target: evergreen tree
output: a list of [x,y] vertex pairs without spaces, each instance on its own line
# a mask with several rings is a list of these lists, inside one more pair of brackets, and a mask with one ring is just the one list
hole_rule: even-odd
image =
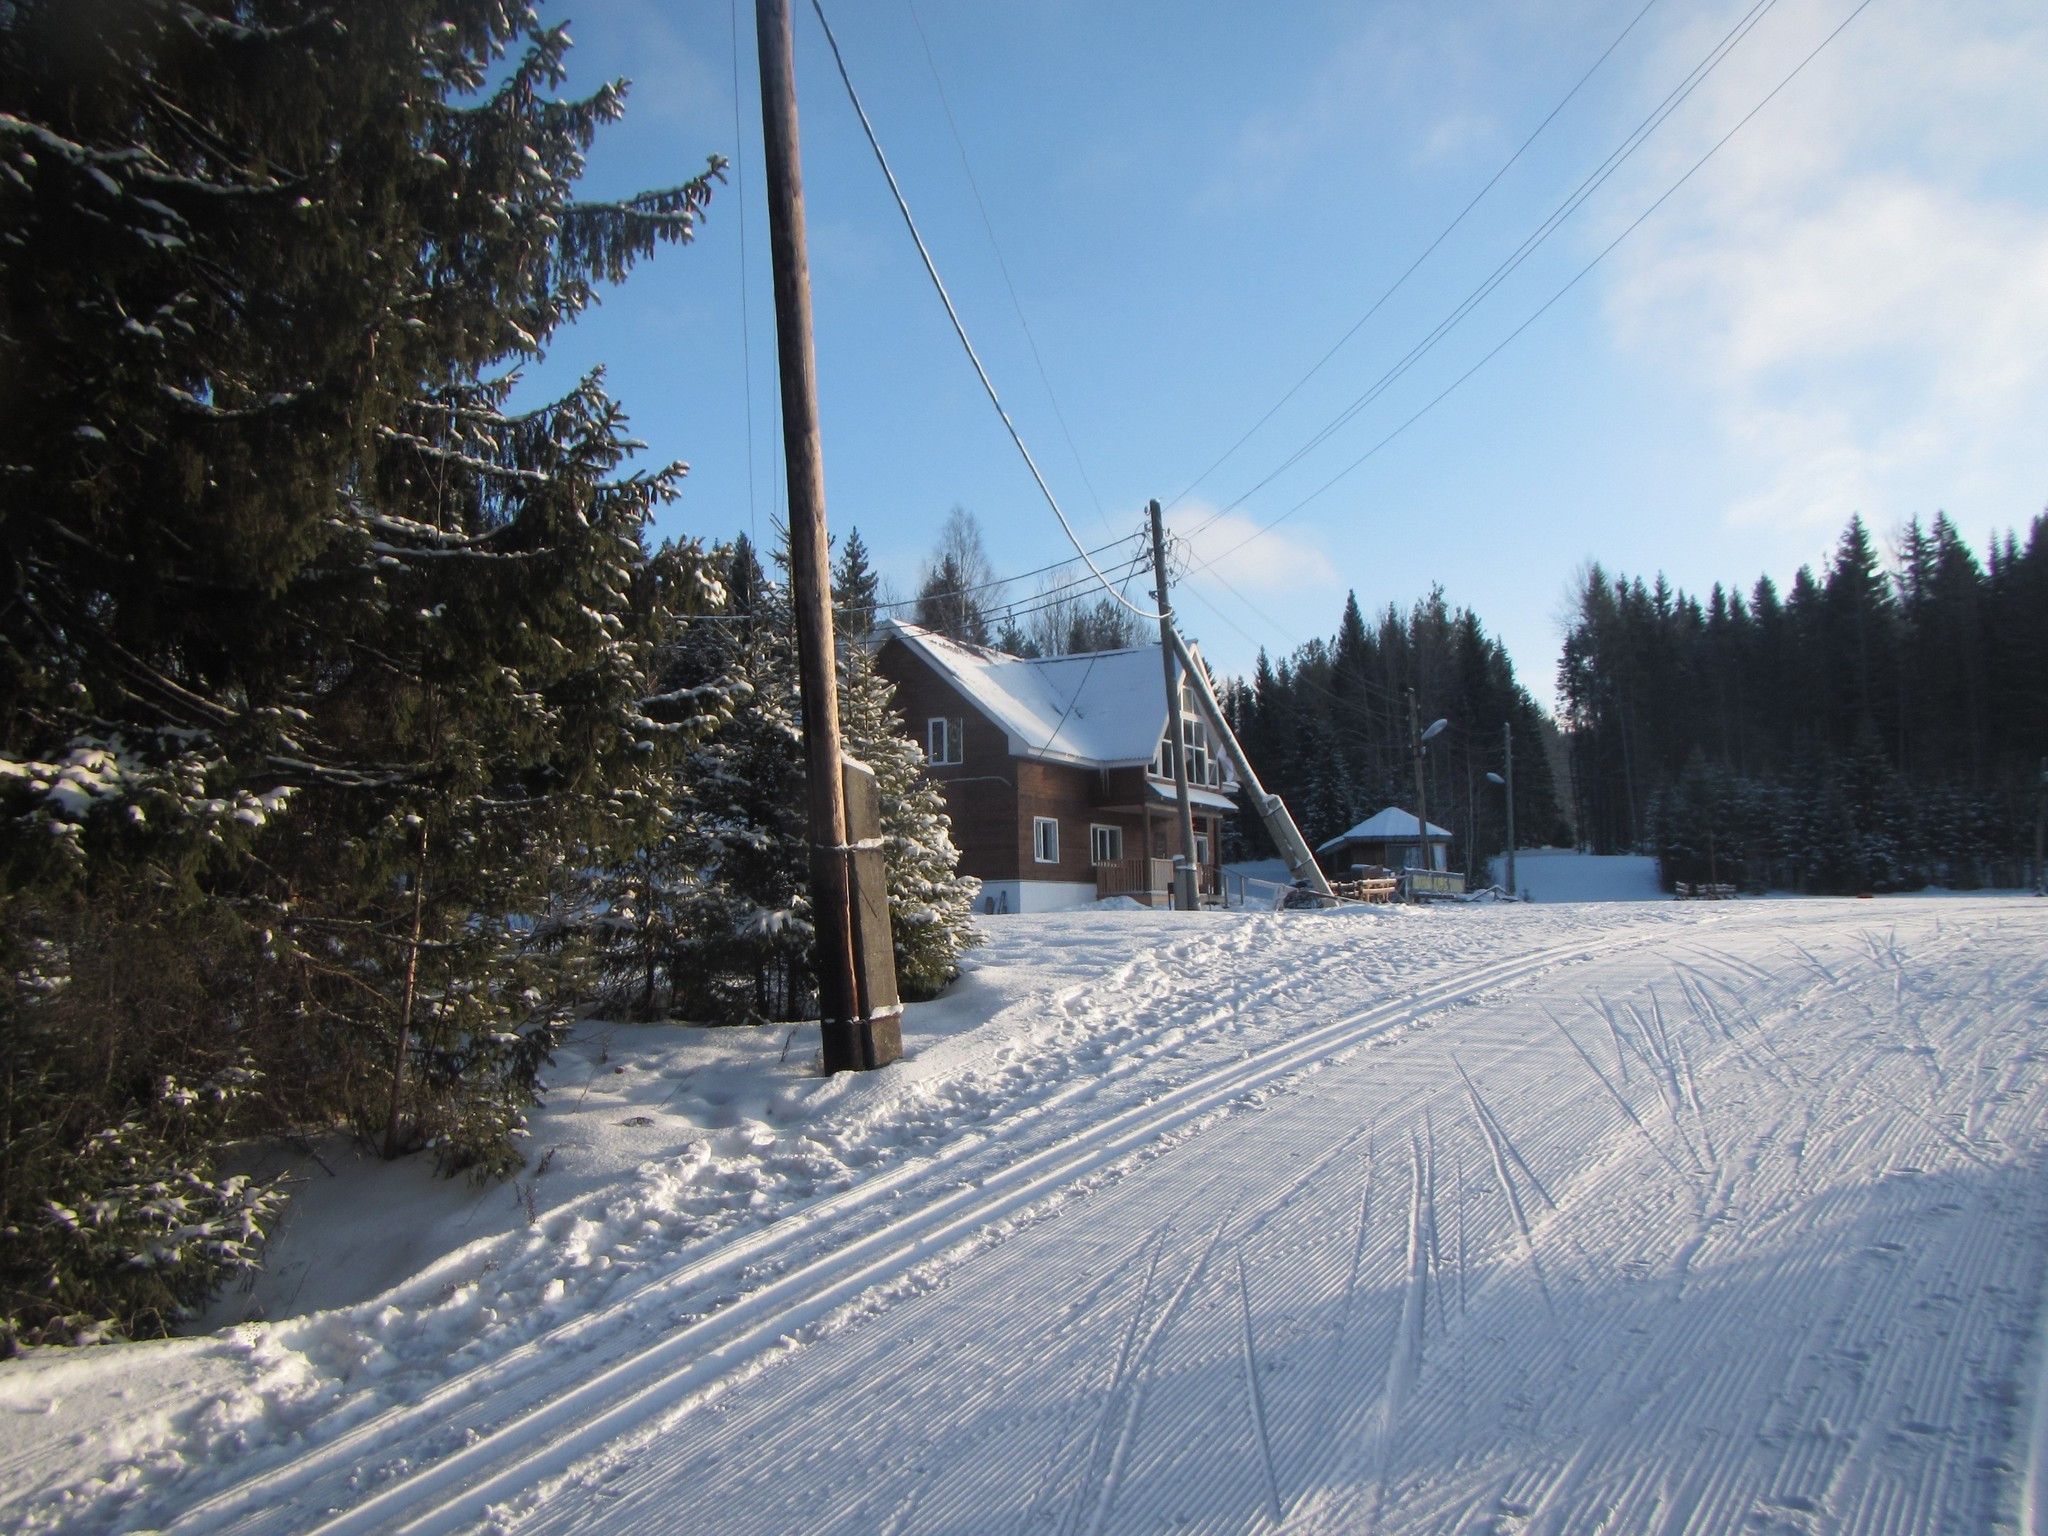
[[[783,1021],[814,1016],[814,934],[809,905],[809,833],[792,610],[787,585],[770,579],[743,535],[716,562],[725,603],[713,621],[685,625],[664,656],[664,674],[677,694],[724,706],[712,731],[672,765],[658,795],[664,814],[655,835],[603,878],[610,947],[610,1003],[644,1018],[673,1014],[714,1024]],[[957,973],[957,954],[977,940],[970,918],[977,882],[961,876],[944,803],[865,646],[846,644],[839,653],[841,728],[846,751],[877,774],[899,990],[910,1001],[932,996]]]
[[1993,542],[1982,565],[1944,514],[1907,524],[1887,573],[1861,520],[1852,518],[1822,576],[1802,567],[1782,601],[1770,580],[1758,580],[1746,605],[1718,587],[1705,606],[1666,585],[1611,580],[1595,566],[1583,581],[1559,668],[1577,793],[1596,848],[1632,847],[1637,806],[1653,805],[1651,843],[1668,853],[1666,874],[1691,865],[1690,845],[1672,838],[1674,808],[1692,805],[1697,758],[1709,775],[1732,775],[1745,827],[1745,877],[1813,890],[1892,889],[1934,881],[2018,883],[2030,859],[2048,691],[2048,590],[2041,578],[2041,520],[2024,555],[2014,534]]
[[[26,1136],[49,1155],[8,1159],[0,1183],[5,1331],[60,1337],[93,1314],[146,1333],[238,1259],[225,1229],[254,1208],[207,1166],[209,1138],[282,1124],[348,1123],[392,1149],[431,1144],[444,1165],[503,1169],[556,1028],[575,996],[577,945],[531,943],[564,871],[635,831],[650,748],[694,728],[649,682],[658,615],[642,606],[645,517],[674,492],[682,466],[623,476],[625,420],[594,375],[556,404],[510,413],[511,369],[656,246],[689,239],[719,169],[662,192],[592,205],[572,198],[587,148],[623,105],[623,84],[560,100],[567,33],[482,0],[402,0],[337,16],[305,0],[251,8],[227,0],[13,0],[0,14],[0,570],[0,856],[8,871],[0,931],[13,987],[0,1002],[8,1146]],[[98,1166],[109,1179],[207,1189],[184,1249],[95,1268],[78,1254],[145,1242],[104,1225],[121,1201],[81,1196],[71,1225],[44,1213]],[[213,1107],[170,1132],[164,1083]],[[188,1266],[176,1295],[137,1277],[172,1258]],[[689,553],[670,596],[704,596]]]
[[879,795],[893,945],[899,991],[906,1002],[931,998],[958,975],[958,955],[981,940],[971,918],[979,881],[958,873],[959,854],[942,794],[924,772],[924,755],[891,703],[893,690],[864,648],[843,648],[839,667],[841,722],[847,752],[875,772]]
[[835,611],[835,631],[841,638],[856,644],[866,641],[876,621],[880,582],[870,563],[866,547],[857,528],[852,528],[832,573],[832,595]]

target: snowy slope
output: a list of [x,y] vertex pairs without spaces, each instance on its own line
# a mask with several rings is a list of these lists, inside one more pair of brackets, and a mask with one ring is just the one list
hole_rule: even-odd
[[[1673,898],[1659,883],[1657,860],[1645,855],[1590,855],[1571,849],[1535,849],[1518,851],[1516,858],[1517,893],[1531,901],[1548,903],[1594,901],[1665,901]],[[1505,859],[1496,857],[1489,868],[1496,884],[1505,882]]]
[[1075,913],[1006,921],[965,993],[910,1021],[916,1059],[865,1080],[787,1079],[720,1113],[685,1102],[669,1153],[464,1249],[377,1302],[163,1347],[37,1358],[0,1368],[0,1515],[22,1529],[855,1531],[1380,1529],[1977,1530],[2022,1501],[2048,1192],[2048,1097],[2029,1035],[2048,1017],[2048,903],[1988,899],[1261,914]]

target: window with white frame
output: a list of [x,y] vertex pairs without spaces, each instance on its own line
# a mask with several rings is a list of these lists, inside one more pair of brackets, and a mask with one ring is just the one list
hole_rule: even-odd
[[1059,863],[1059,827],[1056,818],[1035,817],[1033,823],[1034,860],[1039,863],[1054,864]]
[[[1219,789],[1228,777],[1218,748],[1212,741],[1207,719],[1193,690],[1184,683],[1181,690],[1180,744],[1185,756],[1190,785]],[[1163,734],[1151,766],[1151,773],[1162,778],[1172,778],[1174,774],[1175,737],[1171,727]]]
[[1213,787],[1216,782],[1214,764],[1210,755],[1207,725],[1203,720],[1184,717],[1182,721],[1182,735],[1186,748],[1188,778],[1191,785]]
[[1113,825],[1091,824],[1090,833],[1092,862],[1096,864],[1117,863],[1123,859],[1123,828]]
[[928,719],[927,761],[935,765],[958,765],[964,760],[964,720],[932,717]]
[[1197,833],[1194,840],[1197,865],[1206,865],[1210,863],[1210,839],[1206,834]]

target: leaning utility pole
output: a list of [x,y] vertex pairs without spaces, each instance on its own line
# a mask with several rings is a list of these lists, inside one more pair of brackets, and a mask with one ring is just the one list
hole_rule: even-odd
[[789,0],[756,0],[767,191],[788,493],[790,573],[796,632],[809,814],[811,892],[825,1071],[880,1067],[901,1054],[899,1028],[876,1031],[862,1014],[854,936],[825,516],[824,486],[793,72],[793,33]]
[[1168,637],[1204,713],[1231,753],[1238,770],[1244,775],[1244,786],[1266,830],[1296,880],[1320,897],[1334,900],[1334,893],[1280,796],[1266,792],[1202,670],[1176,630],[1169,628]]
[[1152,541],[1167,708],[1167,734],[1170,745],[1183,856],[1175,865],[1173,904],[1182,911],[1199,909],[1199,875],[1196,863],[1191,799],[1187,775],[1185,745],[1164,549],[1161,505],[1155,498],[1148,505]]

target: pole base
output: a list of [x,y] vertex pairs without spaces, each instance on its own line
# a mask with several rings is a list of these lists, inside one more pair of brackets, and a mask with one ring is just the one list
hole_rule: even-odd
[[900,1013],[891,1013],[869,1020],[833,1021],[822,1024],[823,1068],[828,1075],[844,1071],[862,1071],[880,1068],[900,1059],[903,1055]]

